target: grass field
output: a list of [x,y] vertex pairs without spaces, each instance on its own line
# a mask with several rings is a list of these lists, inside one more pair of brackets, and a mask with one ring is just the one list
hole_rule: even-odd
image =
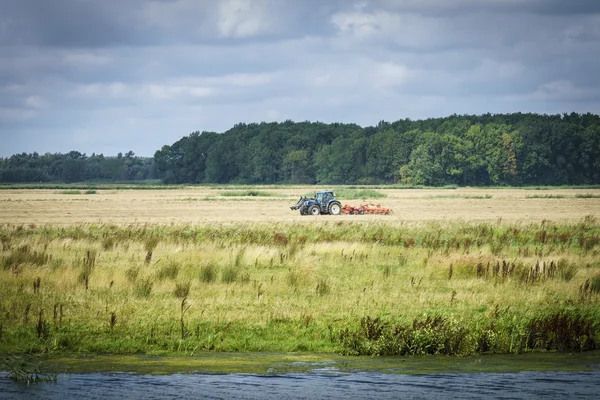
[[[307,187],[223,187],[170,190],[62,189],[0,191],[0,353],[30,352],[41,353],[87,352],[106,353],[191,354],[203,351],[303,351],[354,354],[441,354],[518,353],[537,349],[571,351],[592,350],[600,345],[600,226],[597,216],[600,206],[597,189],[533,190],[503,189],[371,189],[369,201],[394,209],[393,216],[302,216],[288,209],[299,196],[314,189]],[[350,188],[343,188],[342,203],[361,204]]]
[[[0,224],[53,224],[68,225],[80,223],[152,224],[188,224],[254,222],[270,222],[313,223],[314,219],[304,217],[288,209],[300,196],[315,191],[313,187],[291,186],[263,186],[251,187],[239,186],[191,187],[174,190],[122,190],[109,186],[92,189],[10,189],[0,190]],[[543,220],[560,221],[577,221],[588,215],[597,215],[600,210],[600,189],[563,189],[559,190],[485,189],[460,188],[456,189],[372,189],[343,187],[338,189],[343,204],[359,205],[363,200],[381,204],[394,210],[394,216],[338,216],[344,221],[410,223],[428,221],[495,221],[499,219],[506,221],[539,222]],[[371,196],[362,200],[361,195]]]

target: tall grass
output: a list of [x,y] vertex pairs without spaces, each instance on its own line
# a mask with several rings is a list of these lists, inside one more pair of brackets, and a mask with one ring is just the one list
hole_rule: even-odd
[[157,273],[157,278],[162,281],[163,280],[167,279],[174,280],[178,276],[180,269],[180,268],[179,264],[173,261],[171,261],[160,268]]
[[515,248],[540,246],[555,247],[595,247],[600,239],[600,225],[592,219],[588,222],[584,220],[576,224],[544,222],[542,223],[511,223],[501,224],[479,223],[443,223],[434,222],[417,225],[401,225],[389,223],[366,223],[339,221],[332,223],[298,225],[286,224],[262,224],[242,223],[238,224],[176,225],[153,227],[146,225],[126,226],[106,224],[98,225],[81,225],[61,227],[38,227],[6,225],[0,228],[0,236],[10,236],[10,240],[19,239],[32,235],[42,235],[55,239],[85,240],[98,242],[111,237],[115,244],[141,241],[145,243],[146,252],[153,251],[159,243],[195,243],[208,240],[226,245],[277,245],[284,236],[288,243],[310,244],[334,242],[371,243],[393,246],[400,246],[432,249],[466,247],[478,248],[496,246]]
[[364,317],[355,325],[341,329],[338,334],[338,340],[343,345],[343,354],[356,355],[409,355],[416,356],[429,354],[458,355],[489,353],[520,353],[531,350],[584,351],[596,349],[600,344],[599,330],[596,317],[589,314],[571,310],[559,310],[527,318],[518,319],[494,316],[483,326],[478,327],[469,321],[442,314],[416,318],[410,324],[399,324],[379,318]]
[[88,224],[68,226],[0,225],[0,288],[0,345],[5,352],[33,353],[88,352],[127,353],[187,353],[202,351],[313,351],[352,354],[438,354],[515,353],[540,349],[582,351],[598,347],[600,319],[600,225],[595,217],[589,216],[576,223],[432,223],[405,225],[383,222],[361,223],[340,221],[301,225],[275,224],[137,225]]
[[29,355],[11,355],[0,358],[0,371],[6,371],[8,378],[16,382],[23,383],[28,385],[38,383],[56,382],[56,375],[41,372],[41,360],[37,357]]
[[200,280],[203,282],[207,283],[211,283],[215,280],[217,275],[217,271],[215,266],[211,264],[203,266],[200,270]]

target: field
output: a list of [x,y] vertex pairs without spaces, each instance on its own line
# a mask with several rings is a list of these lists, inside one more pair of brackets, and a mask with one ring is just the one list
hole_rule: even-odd
[[380,355],[515,353],[537,350],[583,351],[600,346],[600,228],[600,189],[527,190],[519,189],[450,189],[334,188],[344,204],[379,203],[394,210],[392,216],[301,216],[289,208],[299,196],[315,190],[310,187],[191,187],[174,190],[123,190],[106,186],[101,189],[8,189],[0,191],[0,353],[102,353],[193,354],[202,351],[299,351]]
[[[288,209],[300,196],[315,191],[312,187],[273,186],[241,187],[224,186],[220,187],[191,187],[174,190],[116,190],[111,188],[96,190],[75,189],[23,190],[0,190],[0,224],[51,224],[70,225],[80,223],[151,224],[188,224],[254,222],[314,223],[314,219],[307,219]],[[543,220],[560,221],[578,221],[587,215],[599,214],[600,208],[600,189],[536,190],[508,189],[365,189],[335,188],[346,196],[340,196],[343,203],[359,205],[363,200],[381,204],[394,210],[394,216],[341,216],[340,220],[362,222],[381,221],[397,223],[406,222],[441,221],[495,221],[500,218],[505,221],[539,222]]]

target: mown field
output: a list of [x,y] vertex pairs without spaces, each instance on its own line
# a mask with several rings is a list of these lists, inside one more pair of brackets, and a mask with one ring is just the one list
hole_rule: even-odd
[[[145,190],[135,190],[135,186],[103,185],[91,189],[63,187],[52,189],[0,189],[0,224],[52,224],[69,225],[79,223],[152,224],[199,224],[210,223],[269,222],[314,223],[315,219],[307,219],[288,209],[300,196],[314,192],[315,188],[307,186],[241,186],[183,187],[167,190],[159,186],[140,187]],[[343,221],[408,223],[428,221],[496,221],[500,218],[504,221],[578,221],[588,215],[597,215],[600,209],[600,189],[503,189],[452,188],[448,189],[402,189],[355,187],[334,187],[343,204],[359,205],[364,202],[379,203],[394,210],[394,216],[339,216]]]
[[337,188],[343,203],[375,202],[394,209],[393,216],[302,216],[288,209],[299,195],[310,193],[312,187],[208,187],[173,190],[61,189],[0,191],[0,353],[107,353],[192,354],[204,351],[301,351],[379,355],[517,353],[535,350],[584,351],[600,346],[600,221],[600,191],[596,189],[542,190],[494,189],[393,189]]

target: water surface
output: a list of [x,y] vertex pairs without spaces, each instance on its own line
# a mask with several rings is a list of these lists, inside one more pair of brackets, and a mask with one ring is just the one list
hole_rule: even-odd
[[28,385],[14,382],[6,378],[6,374],[0,375],[0,399],[39,399],[62,400],[73,398],[90,399],[118,398],[123,399],[324,399],[332,398],[355,399],[429,399],[452,398],[527,399],[539,398],[558,399],[600,399],[600,352],[576,354],[541,353],[517,356],[433,357],[385,357],[373,358],[310,354],[271,354],[209,353],[191,357],[123,356],[77,356],[47,359],[43,364],[47,370],[57,372],[57,382]]

